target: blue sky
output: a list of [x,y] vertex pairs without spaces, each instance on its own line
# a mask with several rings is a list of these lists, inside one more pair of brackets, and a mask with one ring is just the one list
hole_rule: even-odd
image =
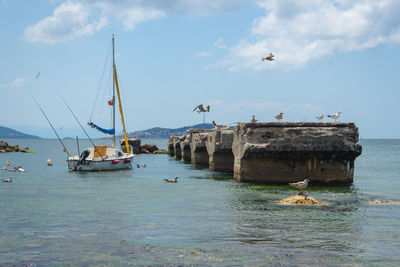
[[[82,123],[87,123],[93,108],[112,35],[116,36],[116,61],[128,131],[142,130],[153,127],[176,127],[202,122],[202,115],[192,111],[197,104],[211,105],[211,112],[206,114],[206,120],[222,124],[250,120],[253,113],[259,121],[273,121],[276,114],[285,112],[284,121],[315,121],[318,115],[342,112],[341,121],[356,122],[362,138],[400,138],[399,114],[400,54],[400,2],[396,0],[373,1],[369,0],[285,0],[240,1],[236,0],[201,0],[195,1],[127,0],[44,0],[40,1],[0,0],[1,49],[0,54],[0,90],[3,102],[0,106],[0,125],[45,137],[53,137],[51,130],[30,96],[31,93],[37,98],[62,136],[83,136],[58,94],[66,99]],[[106,101],[108,95],[103,92],[99,96],[93,121],[106,127],[110,126],[109,111]],[[260,61],[271,52],[275,54],[275,62]],[[98,136],[95,130],[89,129],[91,135]]]

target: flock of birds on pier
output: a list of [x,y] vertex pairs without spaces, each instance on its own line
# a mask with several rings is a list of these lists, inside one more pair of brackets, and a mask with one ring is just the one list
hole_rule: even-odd
[[[335,122],[337,122],[337,121],[342,113],[343,112],[337,112],[337,113],[329,115],[326,115],[329,118],[334,119]],[[277,114],[275,117],[276,120],[281,121],[283,118],[284,113],[280,112],[282,113]],[[320,121],[322,121],[323,120],[325,115],[322,114],[323,115],[320,115],[316,117],[314,117]],[[254,115],[253,118],[254,120]]]

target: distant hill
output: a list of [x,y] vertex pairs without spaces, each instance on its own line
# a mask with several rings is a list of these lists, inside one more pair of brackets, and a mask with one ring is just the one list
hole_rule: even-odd
[[26,139],[39,139],[40,137],[32,135],[29,135],[6,127],[0,126],[0,138],[5,138]]
[[[168,138],[173,134],[182,135],[186,132],[187,129],[191,128],[190,126],[184,126],[184,127],[172,129],[173,128],[165,128],[157,127],[146,130],[132,132],[127,134],[129,139],[130,138],[145,138],[149,139]],[[206,123],[204,124],[198,124],[193,126],[192,128],[198,129],[212,129],[212,124]]]

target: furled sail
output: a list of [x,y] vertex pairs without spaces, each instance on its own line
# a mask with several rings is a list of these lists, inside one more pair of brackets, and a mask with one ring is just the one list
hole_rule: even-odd
[[110,129],[105,129],[100,127],[92,122],[88,122],[88,125],[93,128],[96,129],[101,132],[108,135],[115,135],[115,130],[114,128]]

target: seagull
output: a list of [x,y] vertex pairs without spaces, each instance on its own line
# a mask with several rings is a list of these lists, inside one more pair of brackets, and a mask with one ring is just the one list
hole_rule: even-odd
[[294,183],[289,183],[289,185],[295,187],[299,189],[303,189],[307,187],[308,185],[309,180],[308,179],[304,179],[306,180]]
[[262,61],[268,60],[269,61],[274,61],[275,59],[274,60],[274,56],[271,52],[267,57],[262,57]]
[[137,164],[137,168],[140,168],[140,164]]
[[201,104],[196,107],[195,108],[193,111],[196,111],[196,109],[198,113],[204,112],[208,112],[210,111],[210,107],[209,105],[204,108],[203,105],[204,104]]
[[12,182],[12,177],[10,177],[8,178],[2,179],[2,182]]
[[10,165],[10,161],[8,159],[6,162],[7,167],[8,166]]
[[178,177],[173,178],[175,179],[163,179],[168,183],[177,183]]
[[255,123],[259,121],[255,119],[255,115],[252,115],[251,123]]
[[279,121],[283,119],[284,112],[283,114],[282,112],[280,113],[279,114],[275,116],[275,120],[276,119]]
[[321,115],[316,117],[319,121],[322,121],[324,117],[324,115]]
[[48,158],[47,162],[48,166],[52,166],[53,164],[51,160],[51,159]]
[[147,167],[146,164],[142,164],[142,167],[145,167],[143,168]]
[[326,116],[335,120],[335,122],[336,122],[338,118],[339,118],[342,113],[343,112],[336,112],[338,113],[332,115],[328,115]]
[[37,80],[40,75],[40,72],[36,75],[36,78]]

